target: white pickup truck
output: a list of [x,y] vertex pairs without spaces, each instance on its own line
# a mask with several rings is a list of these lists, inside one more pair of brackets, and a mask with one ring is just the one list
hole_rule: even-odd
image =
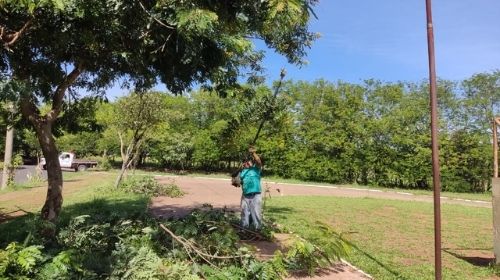
[[[90,168],[97,166],[98,162],[89,160],[77,159],[74,153],[64,152],[62,152],[59,156],[59,162],[62,169],[72,169],[76,171],[84,171]],[[41,158],[40,165],[45,171],[46,167],[46,163],[45,158]]]

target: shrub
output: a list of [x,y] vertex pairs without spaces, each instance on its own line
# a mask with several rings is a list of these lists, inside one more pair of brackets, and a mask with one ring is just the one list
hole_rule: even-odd
[[60,231],[57,238],[60,244],[67,248],[72,248],[80,250],[86,253],[97,251],[107,251],[113,244],[113,232],[109,223],[100,223],[91,219],[89,215],[81,215],[70,221],[69,225]]
[[41,250],[44,247],[34,245],[30,246],[26,246],[13,242],[8,245],[5,250],[0,250],[0,276],[6,277],[12,279],[28,279],[36,274],[37,270],[37,265],[43,260],[43,256]]
[[110,161],[107,157],[104,157],[103,159],[99,161],[97,168],[100,170],[107,171],[111,169],[112,169],[112,165]]
[[168,184],[164,185],[157,182],[154,178],[150,176],[145,176],[147,177],[142,177],[129,179],[124,182],[122,186],[126,191],[139,194],[143,194],[149,196],[157,197],[157,196],[180,197],[184,195],[184,193],[173,181]]
[[[4,250],[0,250],[0,279],[169,279],[173,280],[226,279],[283,279],[287,274],[287,270],[306,270],[311,273],[318,267],[327,264],[338,256],[335,250],[331,251],[327,245],[319,246],[298,237],[287,254],[277,253],[268,261],[257,260],[248,248],[240,243],[238,233],[233,225],[238,220],[232,212],[206,207],[202,210],[196,210],[183,219],[168,221],[160,226],[156,220],[145,214],[136,217],[131,215],[127,217],[109,215],[99,216],[81,215],[73,218],[59,229],[56,239],[37,238],[37,234],[30,234],[24,245],[12,242]],[[52,224],[43,224],[35,219],[30,227],[35,233],[47,230],[54,230]],[[28,246],[28,242],[36,243]]]

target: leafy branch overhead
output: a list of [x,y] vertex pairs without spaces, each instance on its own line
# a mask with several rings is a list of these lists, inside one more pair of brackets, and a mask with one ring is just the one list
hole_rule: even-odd
[[[222,1],[124,0],[101,1],[97,0],[80,1],[76,0],[1,0],[0,5],[0,40],[3,46],[0,50],[0,80],[11,79],[19,81],[32,89],[30,93],[19,97],[22,114],[34,127],[48,166],[48,196],[42,211],[44,218],[51,220],[56,219],[62,206],[62,176],[57,158],[57,149],[52,133],[52,126],[63,110],[63,101],[67,91],[77,91],[100,95],[108,88],[117,84],[142,92],[161,82],[172,92],[180,93],[196,84],[221,89],[222,95],[244,79],[254,83],[260,81],[262,52],[256,50],[251,40],[255,38],[262,39],[270,48],[283,55],[292,63],[301,64],[306,50],[318,36],[308,31],[308,22],[315,0]],[[50,111],[43,115],[39,109],[41,101],[52,105]]]
[[[50,98],[53,87],[59,84],[72,67],[81,67],[83,72],[76,86],[92,90],[105,87],[116,82],[118,77],[123,77],[132,84],[140,88],[148,88],[157,82],[157,76],[170,90],[178,92],[190,87],[192,83],[237,84],[237,76],[253,76],[262,69],[260,65],[262,54],[254,49],[252,38],[263,39],[267,45],[287,57],[291,63],[301,64],[306,51],[318,35],[308,31],[307,23],[310,18],[313,6],[318,1],[280,0],[258,1],[232,1],[226,4],[215,1],[201,1],[194,3],[187,1],[55,1],[38,1],[34,0],[16,1],[5,0],[0,3],[0,27],[2,31],[2,42],[9,45],[10,51],[2,50],[0,69],[6,71],[9,64],[16,76],[28,79],[40,85],[37,94]],[[30,71],[21,68],[30,63]],[[18,36],[15,44],[11,42],[14,36]],[[253,74],[245,74],[249,70]]]

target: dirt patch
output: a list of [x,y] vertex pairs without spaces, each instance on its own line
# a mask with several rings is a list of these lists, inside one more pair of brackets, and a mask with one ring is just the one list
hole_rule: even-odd
[[[372,279],[367,275],[365,275],[355,268],[344,262],[339,262],[330,266],[330,267],[317,270],[314,276],[310,276],[304,272],[294,272],[285,280],[296,280],[300,279],[305,280],[323,280],[327,279],[344,280]],[[284,254],[292,243],[295,237],[290,234],[275,234],[273,242],[267,241],[245,241],[244,244],[253,248],[257,258],[264,261],[272,258],[275,252],[279,250]]]
[[244,241],[241,243],[253,249],[254,252],[257,259],[265,261],[271,259],[276,251],[281,251],[282,253],[286,253],[287,249],[291,244],[295,236],[288,234],[282,233],[274,234],[274,241]]
[[[186,194],[182,197],[178,198],[161,197],[153,198],[150,205],[150,210],[153,215],[164,218],[172,218],[181,217],[187,214],[196,208],[200,208],[209,204],[216,208],[221,208],[236,212],[240,211],[241,188],[232,187],[228,179],[204,178],[181,177],[174,177],[174,183],[180,187]],[[347,279],[351,280],[364,279],[371,279],[367,276],[346,263],[340,262],[318,272],[316,276],[310,277],[306,274],[300,274],[292,275],[288,280],[302,279],[306,280],[309,279],[314,280],[335,279],[340,280]],[[244,244],[252,246],[260,259],[270,259],[276,250],[285,250],[290,241],[291,236],[287,234],[275,234],[276,240],[272,242],[266,241],[245,241]],[[267,183],[262,187],[270,189],[263,194],[269,197],[287,195],[331,195],[331,190],[327,189],[307,188],[293,186],[289,189],[285,186],[271,184]],[[172,183],[172,177],[162,176],[158,176],[157,179],[160,183]]]

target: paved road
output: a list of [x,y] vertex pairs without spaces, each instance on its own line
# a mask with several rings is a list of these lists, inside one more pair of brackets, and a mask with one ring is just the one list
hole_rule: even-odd
[[[14,181],[19,184],[25,183],[28,182],[28,175],[34,176],[35,172],[36,165],[23,165],[17,169],[16,170]],[[42,171],[42,176],[45,180],[47,177],[46,171]],[[0,183],[2,176],[3,170],[0,170]]]

